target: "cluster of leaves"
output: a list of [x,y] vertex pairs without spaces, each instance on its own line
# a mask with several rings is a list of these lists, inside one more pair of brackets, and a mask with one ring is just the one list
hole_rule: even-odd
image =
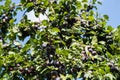
[[[119,55],[120,47],[120,36],[119,38],[120,30],[120,26],[116,29],[112,28],[112,27],[107,25],[108,16],[104,15],[103,17],[99,17],[98,13],[94,11],[97,3],[101,4],[99,1],[93,0],[90,2],[87,0],[80,0],[82,1],[76,0],[21,0],[19,5],[14,3],[10,0],[6,0],[4,5],[0,5],[0,62],[0,79],[15,80],[20,80],[24,79],[29,80],[45,80],[43,79],[52,80],[71,80],[81,78],[85,80],[120,80],[120,59]],[[43,20],[39,22],[33,22],[29,20],[26,13],[34,10],[36,18],[41,14],[45,15],[49,19]],[[22,19],[19,22],[15,23],[17,19],[15,17],[19,10],[25,12]],[[27,39],[29,40],[25,43],[20,43],[25,41]]]

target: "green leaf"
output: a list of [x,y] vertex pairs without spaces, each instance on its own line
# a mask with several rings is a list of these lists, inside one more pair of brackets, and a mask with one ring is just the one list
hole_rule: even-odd
[[3,79],[6,80],[10,80],[10,77],[8,73],[6,73],[3,75]]
[[45,6],[49,5],[49,1],[47,0],[45,0],[44,3]]
[[88,17],[90,21],[93,21],[94,19],[94,17],[92,16],[90,16]]
[[82,7],[81,1],[80,3],[79,0],[76,4],[76,5],[78,8],[79,9],[83,8]]
[[17,46],[21,46],[21,43],[20,42],[14,41],[14,44]]
[[2,48],[2,42],[0,40],[0,56],[1,56],[3,51]]
[[8,54],[15,54],[15,52],[11,51],[9,51]]
[[113,58],[113,56],[108,52],[106,52],[106,53],[109,58]]
[[6,0],[5,5],[6,7],[10,7],[11,1],[12,0]]
[[82,0],[82,2],[88,2],[88,0]]
[[92,77],[92,71],[89,71],[85,73],[84,77],[87,78],[87,79]]
[[[35,12],[35,16],[38,17],[39,17],[40,12],[39,14],[39,12]],[[31,7],[31,9],[30,12],[32,9]]]
[[67,56],[69,55],[69,51],[64,49],[56,49],[56,53],[60,55]]
[[93,36],[92,40],[91,44],[92,42],[92,45],[96,45],[98,41],[97,38],[97,36]]
[[21,0],[21,2],[22,4],[26,3],[26,0]]
[[119,29],[120,31],[120,25],[116,27]]
[[[93,16],[94,15],[94,11],[90,10],[90,16]],[[93,21],[94,19],[95,18],[90,17],[90,20],[92,18]]]
[[13,32],[16,33],[19,31],[17,27],[13,27]]
[[109,78],[111,80],[115,80],[116,78],[110,73],[104,75],[105,78]]
[[109,32],[113,31],[114,28],[111,26],[107,26],[107,30],[109,30]]
[[[3,64],[3,60],[0,56],[0,68]],[[0,69],[0,71],[1,71],[1,70]]]
[[29,2],[26,6],[27,8],[35,6],[34,5],[32,1],[30,4]]
[[81,77],[82,71],[78,72],[77,78],[80,78]]
[[105,41],[99,41],[100,44],[105,45]]
[[48,31],[53,35],[55,35],[59,32],[61,31],[57,28],[53,28],[50,30]]
[[14,21],[16,20],[12,19],[9,21],[10,25],[14,25]]
[[21,36],[22,36],[22,32],[21,34],[20,32],[16,35]]
[[106,20],[109,20],[109,16],[107,15],[103,15]]
[[92,3],[95,4],[97,0],[92,0]]
[[42,23],[43,24],[41,25],[48,26],[49,23],[48,20],[43,20]]
[[59,32],[61,31],[57,28],[53,28],[52,31],[55,32]]
[[51,15],[53,16],[49,16],[49,18],[51,21],[55,20],[55,16]]
[[101,75],[105,74],[105,71],[103,69],[99,68],[98,70],[100,74],[103,74]]
[[102,2],[98,1],[97,3],[101,5],[102,5]]

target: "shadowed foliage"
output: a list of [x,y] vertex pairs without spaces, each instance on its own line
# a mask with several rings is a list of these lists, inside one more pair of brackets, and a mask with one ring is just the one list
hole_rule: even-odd
[[[109,19],[108,15],[99,16],[97,10],[97,5],[102,3],[96,0],[88,0],[22,0],[17,4],[9,0],[0,0],[3,4],[0,5],[0,80],[76,80],[80,78],[84,80],[120,80],[120,35],[120,26],[115,29],[110,26],[106,24]],[[30,17],[26,15],[29,11],[34,11],[36,17],[37,17],[41,20],[37,22],[33,22],[27,18]],[[21,20],[17,21],[17,15],[20,11],[24,13]],[[39,17],[40,13],[48,18],[42,21]]]

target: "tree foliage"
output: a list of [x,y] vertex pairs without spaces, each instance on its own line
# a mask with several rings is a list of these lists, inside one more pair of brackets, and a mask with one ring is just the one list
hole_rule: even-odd
[[[50,80],[72,80],[80,78],[84,80],[119,80],[120,78],[120,36],[119,38],[120,30],[120,25],[116,29],[106,24],[109,19],[108,15],[98,16],[96,4],[101,4],[101,2],[94,0],[88,1],[90,0],[21,0],[19,4],[14,3],[10,0],[0,0],[0,1],[4,3],[0,5],[0,79],[3,80],[45,80],[45,79]],[[29,11],[34,11],[36,17],[39,17],[40,13],[48,18],[45,20],[41,20],[38,22],[32,22],[25,13],[31,12]],[[17,22],[16,16],[20,11],[24,12],[22,19]],[[29,40],[25,43],[21,43],[27,39]]]

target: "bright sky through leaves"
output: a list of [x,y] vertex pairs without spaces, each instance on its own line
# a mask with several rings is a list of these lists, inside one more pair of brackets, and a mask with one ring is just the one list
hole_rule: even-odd
[[[119,18],[120,14],[120,7],[119,3],[120,5],[120,0],[98,0],[102,2],[102,3],[103,4],[98,6],[98,10],[101,15],[106,14],[110,17],[109,18],[108,24],[114,27],[118,27],[116,26],[120,25],[120,16]],[[34,15],[33,16],[33,12],[32,12],[30,13],[29,14],[29,19],[33,20],[34,21],[38,20],[37,21],[39,20],[37,19],[36,19]],[[18,18],[19,20],[20,18],[21,17],[22,17],[21,13],[17,14],[19,15]],[[13,1],[18,3],[20,1],[18,0],[13,0]],[[45,18],[44,16],[43,18]],[[42,17],[42,16],[41,15],[41,17]]]
[[[102,2],[102,5],[98,6],[98,10],[101,15],[103,14],[107,14],[109,17],[109,19],[108,24],[114,27],[118,27],[116,26],[120,25],[120,16],[119,18],[120,14],[120,7],[119,3],[120,5],[120,0],[98,0]],[[34,21],[38,19],[34,19],[34,15],[33,18],[30,14],[31,17],[29,18],[33,20]],[[32,14],[33,14],[33,12],[29,13]]]

